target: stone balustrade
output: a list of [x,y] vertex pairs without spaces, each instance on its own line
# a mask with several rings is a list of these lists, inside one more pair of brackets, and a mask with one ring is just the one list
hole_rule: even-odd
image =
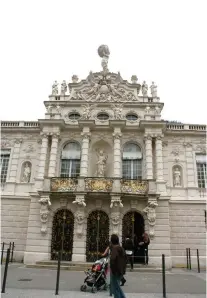
[[167,130],[189,130],[193,131],[191,130],[196,131],[206,131],[206,125],[198,125],[182,124],[175,124],[171,123],[173,124],[167,124]]
[[1,121],[1,127],[39,127],[39,125],[38,121]]

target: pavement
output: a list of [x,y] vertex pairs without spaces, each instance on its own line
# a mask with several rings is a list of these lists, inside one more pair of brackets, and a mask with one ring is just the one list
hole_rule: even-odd
[[[22,298],[59,297],[80,298],[97,296],[100,298],[110,297],[107,291],[101,291],[95,294],[90,293],[90,287],[86,293],[80,292],[80,287],[83,283],[85,276],[84,272],[74,272],[62,270],[60,273],[59,296],[55,296],[56,280],[57,270],[31,268],[27,268],[22,264],[9,264],[8,273],[5,293],[1,297],[13,298],[17,297]],[[195,297],[202,298],[206,297],[206,271],[199,273],[193,270],[191,271],[184,269],[174,269],[166,273],[166,282],[167,298],[193,298]],[[163,297],[162,292],[162,276],[160,273],[138,272],[128,272],[126,276],[127,281],[123,289],[127,298],[159,298]],[[4,270],[4,264],[1,269],[1,282],[2,282]]]

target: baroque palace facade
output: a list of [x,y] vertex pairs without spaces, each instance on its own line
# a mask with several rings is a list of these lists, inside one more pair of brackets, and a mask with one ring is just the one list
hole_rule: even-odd
[[68,86],[64,80],[59,88],[56,80],[52,87],[52,93],[44,104],[46,109],[45,118],[35,122],[25,121],[1,121],[1,186],[2,190],[1,207],[2,242],[15,241],[15,260],[22,261],[26,264],[34,264],[38,261],[57,259],[58,252],[63,246],[63,259],[67,261],[92,261],[104,251],[111,233],[117,233],[122,241],[128,234],[139,238],[145,230],[149,233],[151,241],[149,248],[149,264],[158,267],[161,263],[161,254],[165,254],[167,267],[185,264],[185,256],[186,248],[190,247],[194,256],[198,248],[201,258],[201,264],[205,264],[206,200],[205,192],[206,184],[206,126],[169,122],[161,119],[161,113],[164,105],[157,94],[157,86],[153,82],[149,89],[146,82],[138,83],[137,77],[133,75],[130,82],[123,80],[120,74],[113,73],[108,70],[109,48],[103,44],[97,51],[101,59],[102,70],[97,73],[90,72],[86,80],[79,80],[75,74]]

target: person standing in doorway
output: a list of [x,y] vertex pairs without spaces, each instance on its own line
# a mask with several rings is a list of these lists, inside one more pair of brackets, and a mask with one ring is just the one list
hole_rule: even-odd
[[127,263],[129,262],[131,266],[131,271],[133,270],[134,258],[134,246],[133,241],[130,237],[129,234],[126,238],[125,242],[124,243],[123,247],[125,250],[127,257]]
[[120,282],[125,272],[126,268],[126,258],[124,249],[120,246],[119,242],[119,238],[116,234],[112,234],[111,237],[111,245],[112,243],[111,250],[110,262],[111,274],[111,282],[112,292],[114,296],[114,298],[126,298],[120,286]]
[[150,243],[150,239],[147,233],[145,231],[142,235],[142,241],[139,243],[139,247],[140,246],[145,259],[145,264],[148,265],[148,247]]

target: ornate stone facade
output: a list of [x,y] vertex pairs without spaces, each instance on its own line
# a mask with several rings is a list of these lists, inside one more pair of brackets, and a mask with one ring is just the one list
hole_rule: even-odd
[[[64,244],[64,260],[84,261],[88,258],[87,251],[91,251],[90,258],[101,254],[100,248],[105,246],[111,233],[117,233],[122,241],[127,233],[138,233],[140,238],[142,232],[146,231],[152,240],[149,249],[149,264],[160,267],[161,254],[165,253],[167,267],[185,262],[185,248],[194,245],[195,239],[199,244],[201,262],[204,262],[205,252],[204,236],[206,227],[204,218],[205,200],[205,183],[204,179],[206,146],[206,126],[174,123],[161,120],[163,105],[159,98],[156,84],[147,82],[140,83],[136,75],[133,75],[130,83],[123,79],[120,73],[110,72],[110,50],[105,44],[98,48],[98,53],[101,58],[101,69],[98,73],[90,72],[87,78],[82,80],[73,74],[71,82],[54,82],[49,100],[45,102],[45,119],[34,122],[22,121],[2,121],[2,170],[1,174],[2,184],[2,241],[10,242],[17,238],[15,258],[29,264],[55,257],[59,248],[55,246],[58,242],[60,230],[64,230],[66,240]],[[11,225],[14,221],[21,222],[22,228],[16,227],[15,234]],[[192,244],[186,241],[192,238]],[[50,252],[50,247],[54,247],[54,251]],[[140,222],[136,223],[136,215]]]

